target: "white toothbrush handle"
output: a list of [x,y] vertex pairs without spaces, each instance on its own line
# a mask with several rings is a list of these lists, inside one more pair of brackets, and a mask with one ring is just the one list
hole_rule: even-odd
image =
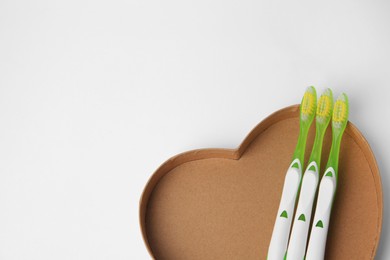
[[330,217],[334,195],[335,195],[337,181],[336,180],[335,172],[333,168],[329,167],[325,172],[320,184],[319,192],[315,214],[310,237],[306,256],[306,260],[319,260],[324,259],[326,243]]
[[300,260],[304,259],[306,247],[307,242],[308,232],[310,225],[313,204],[319,180],[318,167],[316,162],[311,162],[308,166],[303,176],[302,185],[297,208],[294,221],[287,252],[287,260]]
[[[286,175],[281,199],[275,223],[270,244],[267,257],[268,260],[283,260],[287,249],[287,245],[291,226],[291,223],[294,211],[297,194],[299,187],[301,179],[302,173],[301,162],[297,159],[292,162],[289,168]],[[291,167],[298,162],[299,168]]]

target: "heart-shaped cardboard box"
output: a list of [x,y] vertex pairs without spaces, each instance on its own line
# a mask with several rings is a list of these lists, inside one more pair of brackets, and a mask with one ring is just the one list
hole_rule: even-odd
[[[296,105],[279,110],[268,117],[255,127],[237,149],[207,149],[185,152],[170,159],[161,165],[152,176],[146,186],[140,201],[140,224],[145,243],[152,257],[156,259],[265,259],[277,212],[286,171],[291,161],[299,130],[299,106]],[[366,140],[355,126],[349,123],[343,137],[340,154],[338,187],[333,207],[326,249],[326,259],[374,259],[380,236],[382,221],[382,191],[379,172],[374,156]],[[330,127],[325,136],[321,167],[323,172],[328,156],[331,140],[331,132]],[[306,153],[306,163],[310,154],[315,132],[314,123],[308,138]]]

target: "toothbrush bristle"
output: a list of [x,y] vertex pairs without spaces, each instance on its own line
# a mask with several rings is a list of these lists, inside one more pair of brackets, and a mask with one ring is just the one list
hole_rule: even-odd
[[333,98],[332,93],[330,89],[327,89],[321,96],[318,102],[317,109],[317,119],[320,118],[330,118],[332,113]]
[[333,119],[332,117],[333,122],[336,126],[346,124],[346,123],[348,120],[348,99],[346,95],[347,94],[342,94],[337,100],[335,104],[333,114]]
[[314,116],[316,108],[316,95],[315,90],[313,87],[309,87],[305,93],[301,103],[301,113],[303,117],[303,119],[313,116]]

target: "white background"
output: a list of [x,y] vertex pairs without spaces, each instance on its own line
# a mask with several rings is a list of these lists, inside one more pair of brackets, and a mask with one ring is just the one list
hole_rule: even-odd
[[376,259],[390,259],[389,213],[390,127],[390,1],[233,1],[211,0],[121,1],[81,0],[55,1],[0,0],[0,259],[60,259],[150,259],[141,237],[138,221],[138,202],[143,188],[153,171],[168,158],[186,150],[209,147],[236,148],[254,126],[273,111],[299,102],[307,86],[314,85],[320,93],[326,86],[333,89],[336,96],[343,91],[349,94],[351,106],[350,118],[368,139],[376,156],[382,174],[385,208],[382,238]]

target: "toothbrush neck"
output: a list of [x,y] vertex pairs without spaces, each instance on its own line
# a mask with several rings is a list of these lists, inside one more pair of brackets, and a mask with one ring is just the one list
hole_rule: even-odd
[[301,166],[302,167],[304,163],[304,157],[306,145],[307,135],[308,135],[309,127],[301,124],[300,129],[298,140],[294,154],[293,159],[294,160],[298,158],[300,160]]
[[326,168],[332,167],[334,170],[336,174],[336,178],[338,176],[338,172],[339,154],[340,150],[342,133],[337,133],[332,135],[332,144],[329,155],[328,164],[327,162]]
[[321,128],[317,126],[316,129],[316,134],[314,143],[309,161],[309,163],[314,162],[312,161],[316,162],[319,171],[320,167],[321,158],[322,150],[323,140],[326,128],[324,129]]

